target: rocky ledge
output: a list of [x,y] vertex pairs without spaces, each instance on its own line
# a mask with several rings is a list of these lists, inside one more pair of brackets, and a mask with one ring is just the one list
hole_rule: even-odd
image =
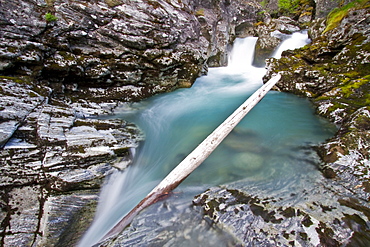
[[[132,124],[118,119],[102,120],[95,117],[104,114],[110,114],[112,109],[122,102],[140,100],[157,93],[190,86],[199,75],[206,72],[208,66],[226,65],[229,45],[236,36],[258,35],[260,52],[267,54],[279,43],[279,35],[298,29],[289,18],[271,19],[255,1],[167,0],[105,0],[81,1],[17,0],[0,3],[0,143],[1,169],[0,194],[1,246],[73,246],[91,221],[98,195],[98,190],[105,176],[130,164],[130,149],[138,146],[143,137],[139,129]],[[278,89],[310,97],[317,106],[317,112],[333,120],[340,127],[337,135],[318,149],[325,163],[322,167],[323,174],[332,180],[317,181],[317,188],[307,192],[302,188],[299,194],[307,196],[306,203],[296,205],[294,200],[276,195],[267,196],[263,191],[254,191],[237,183],[210,189],[196,198],[193,203],[204,210],[205,215],[219,226],[232,228],[230,242],[269,245],[359,245],[369,243],[369,176],[369,61],[369,12],[367,6],[348,12],[338,26],[325,25],[325,19],[317,19],[310,30],[312,44],[298,51],[285,52],[281,60],[267,60],[267,78],[282,70],[283,80],[277,85]],[[304,6],[300,21],[302,25],[313,16],[311,6]],[[333,200],[316,202],[320,195],[327,193]],[[321,6],[326,1],[316,1]],[[255,224],[246,226],[247,221]]]
[[335,137],[328,141],[318,149],[325,163],[322,168],[325,176],[343,181],[343,186],[349,187],[355,194],[365,200],[369,200],[370,190],[369,184],[370,156],[369,152],[370,146],[370,112],[369,104],[370,86],[369,82],[370,60],[370,31],[368,27],[370,20],[370,12],[365,0],[364,7],[360,5],[348,10],[344,7],[341,11],[348,11],[340,22],[334,24],[331,15],[326,19],[317,19],[309,30],[313,42],[303,48],[293,51],[286,51],[280,60],[272,59],[267,61],[268,72],[265,79],[278,72],[282,74],[282,80],[276,85],[278,90],[290,92],[310,98],[317,108],[317,113],[330,119],[340,127]]
[[[96,119],[96,115],[110,112],[111,104],[68,104],[50,98],[51,88],[38,86],[25,78],[1,77],[0,79],[0,107],[1,111],[0,134],[0,142],[2,146],[0,153],[1,165],[0,196],[1,214],[1,245],[10,246],[32,246],[36,244],[43,246],[51,246],[59,242],[66,243],[76,241],[92,219],[99,189],[105,177],[115,171],[125,168],[130,162],[130,149],[137,147],[143,136],[140,130],[135,126],[122,120],[104,120]],[[76,229],[73,235],[66,234],[66,224]],[[75,219],[81,217],[79,221]]]
[[190,87],[198,76],[206,72],[208,65],[213,66],[226,65],[228,46],[235,37],[236,31],[242,33],[252,27],[263,7],[253,1],[230,1],[226,0],[214,1],[197,1],[107,0],[81,1],[77,0],[59,1],[30,1],[18,0],[1,4],[0,72],[4,75],[24,75],[31,76],[48,84],[57,93],[67,94],[73,98],[92,98],[103,101],[110,99],[129,101],[139,100],[160,92],[170,91],[180,87]]

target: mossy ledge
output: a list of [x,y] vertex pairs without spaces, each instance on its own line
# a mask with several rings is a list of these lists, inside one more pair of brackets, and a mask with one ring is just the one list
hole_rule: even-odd
[[[370,51],[370,38],[369,23],[370,15],[369,0],[353,2],[334,12],[326,19],[322,18],[314,21],[309,30],[309,34],[312,40],[311,44],[297,50],[284,52],[280,60],[270,59],[267,62],[268,73],[263,80],[267,80],[274,74],[279,72],[283,75],[281,80],[276,86],[276,90],[290,92],[310,98],[315,106],[317,114],[326,117],[338,125],[338,131],[336,135],[318,148],[319,153],[323,160],[322,170],[325,176],[343,182],[343,186],[350,190],[354,197],[369,201],[368,178],[369,170],[368,163],[370,159],[370,107],[370,61],[369,57]],[[341,11],[342,15],[334,25],[333,13]]]

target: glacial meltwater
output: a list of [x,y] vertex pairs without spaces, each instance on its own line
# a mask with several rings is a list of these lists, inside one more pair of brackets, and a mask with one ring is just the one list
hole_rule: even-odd
[[[315,115],[313,107],[308,100],[286,93],[271,91],[242,121],[200,167],[195,170],[170,196],[144,210],[123,233],[126,246],[226,246],[232,237],[227,231],[211,225],[192,206],[192,198],[210,187],[238,181],[254,189],[276,194],[293,193],[296,187],[310,186],[311,181],[321,176],[317,168],[318,158],[311,148],[334,134],[335,126]],[[134,163],[124,171],[111,175],[102,190],[95,220],[80,242],[80,247],[92,246],[101,240],[105,234],[149,192],[204,139],[262,84],[262,79],[266,69],[251,66],[256,38],[251,37],[243,39],[236,39],[228,66],[224,68],[211,68],[206,76],[200,77],[191,88],[178,90],[153,97],[140,103],[135,103],[117,110],[115,118],[119,117],[136,123],[144,132],[146,136],[145,141],[135,153]],[[295,33],[282,43],[282,47],[289,43],[288,48],[293,49],[309,42],[306,33]],[[273,56],[279,57],[281,50]]]

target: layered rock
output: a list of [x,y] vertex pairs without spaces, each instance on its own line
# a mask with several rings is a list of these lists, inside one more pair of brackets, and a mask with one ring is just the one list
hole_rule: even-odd
[[340,127],[336,135],[318,148],[324,163],[322,170],[324,175],[344,187],[339,193],[343,198],[338,200],[344,200],[343,205],[365,212],[370,212],[367,203],[370,197],[369,180],[370,157],[369,152],[370,143],[369,80],[370,62],[369,58],[370,52],[370,35],[368,27],[370,20],[370,13],[365,0],[363,5],[359,4],[352,8],[342,8],[343,19],[339,23],[334,23],[330,16],[327,20],[319,19],[313,24],[310,33],[312,40],[311,44],[299,50],[285,52],[280,60],[268,59],[268,72],[265,79],[278,72],[282,74],[282,80],[276,85],[278,90],[290,92],[311,98],[317,109],[317,113],[330,119]]
[[[63,82],[64,89],[76,89],[76,85],[80,87],[92,87],[129,86],[126,90],[121,89],[114,97],[129,100],[138,99],[149,96],[154,93],[169,90],[183,83],[192,83],[199,74],[206,59],[207,44],[199,34],[199,25],[195,17],[185,5],[175,1],[168,3],[164,1],[88,1],[44,1],[32,2],[18,1],[6,5],[3,9],[13,9],[3,13],[4,24],[2,44],[3,50],[3,74],[25,74],[34,76],[53,84]],[[134,85],[138,88],[134,90],[129,85]],[[22,11],[18,11],[18,6],[22,6]],[[53,17],[48,19],[46,13]]]
[[[0,68],[3,74],[13,75],[18,74],[29,75],[48,82],[55,92],[71,92],[75,95],[80,92],[79,97],[95,97],[105,100],[109,98],[129,101],[142,99],[151,95],[181,87],[189,87],[204,70],[207,59],[210,66],[225,65],[228,45],[235,36],[235,27],[242,31],[244,26],[254,22],[261,7],[256,3],[244,1],[189,1],[103,1],[24,1],[20,0],[12,3],[2,3],[2,10],[9,9],[13,11],[2,11],[2,37],[0,41],[1,52],[0,57],[2,61]],[[100,88],[104,93],[103,97],[90,88]]]
[[329,191],[324,185],[325,181],[321,181],[308,188],[290,189],[291,193],[277,194],[260,190],[251,186],[246,186],[241,182],[227,185],[217,188],[211,188],[194,199],[193,203],[204,211],[206,219],[217,223],[230,231],[247,246],[321,246],[366,246],[369,242],[369,231],[365,220],[369,217],[368,211],[361,212],[364,207],[348,199],[341,199],[334,193]]
[[[94,206],[98,197],[98,191],[105,177],[115,171],[125,168],[130,162],[130,149],[137,147],[139,142],[143,139],[141,132],[134,125],[121,120],[103,120],[87,118],[91,113],[109,112],[102,107],[83,107],[68,104],[50,99],[51,88],[40,87],[26,79],[7,77],[0,77],[0,82],[2,113],[1,126],[2,134],[0,140],[4,148],[0,149],[1,167],[0,185],[1,189],[1,244],[7,246],[30,246],[41,243],[45,246],[53,245],[62,240],[76,242],[93,217]],[[82,213],[87,210],[91,211],[86,217],[87,222],[77,227],[79,234],[63,236],[67,225],[73,226],[76,217]]]
[[245,35],[261,10],[260,5],[247,1],[202,1],[100,0],[88,1],[70,0],[66,1],[19,0],[0,3],[0,105],[1,187],[1,244],[8,246],[24,246],[39,245],[48,246],[64,244],[73,245],[92,219],[99,189],[105,177],[115,171],[125,168],[130,162],[130,149],[136,147],[143,138],[139,130],[133,125],[122,120],[97,120],[95,116],[110,113],[121,101],[136,101],[160,92],[170,91],[180,87],[189,87],[200,74],[205,73],[208,66],[225,65],[229,45],[237,34]]

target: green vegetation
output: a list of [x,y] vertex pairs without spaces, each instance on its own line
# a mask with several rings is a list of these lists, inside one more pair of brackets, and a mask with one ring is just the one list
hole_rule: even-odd
[[357,0],[352,2],[351,2],[344,6],[340,8],[336,8],[334,9],[328,14],[326,22],[326,28],[323,33],[325,33],[331,30],[332,30],[338,26],[344,17],[346,17],[351,9],[358,9],[370,6],[369,1],[370,0]]
[[279,9],[285,11],[283,12],[287,12],[291,13],[295,11],[299,6],[300,2],[299,0],[279,0],[278,3],[278,5]]
[[267,0],[264,0],[260,2],[260,4],[262,7],[266,7],[268,2]]
[[307,15],[308,16],[312,16],[314,9],[313,5],[314,6],[315,4],[313,0],[278,0],[278,16],[288,16],[294,19],[298,20],[299,17]]
[[44,17],[47,22],[52,22],[57,21],[58,18],[54,15],[50,13],[46,13]]

